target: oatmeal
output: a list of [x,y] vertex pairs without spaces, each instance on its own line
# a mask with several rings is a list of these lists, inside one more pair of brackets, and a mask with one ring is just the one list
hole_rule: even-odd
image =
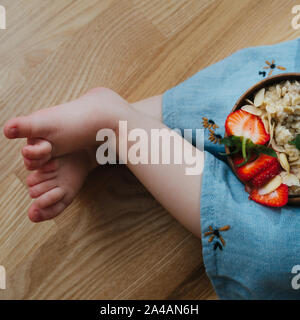
[[300,152],[296,145],[292,143],[300,133],[300,83],[297,81],[285,81],[280,83],[269,86],[258,91],[255,96],[253,102],[247,99],[246,101],[248,104],[242,107],[243,110],[258,116],[262,119],[266,130],[270,135],[269,146],[275,150],[283,170],[281,174],[282,182],[288,185],[289,189],[289,194],[300,194]]

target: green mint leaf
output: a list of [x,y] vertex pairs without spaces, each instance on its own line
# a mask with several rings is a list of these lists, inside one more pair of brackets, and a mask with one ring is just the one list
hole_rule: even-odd
[[249,154],[248,152],[248,154],[243,162],[236,166],[239,167],[240,167],[248,163],[252,155],[251,151]]
[[[251,153],[246,160],[242,163],[236,166],[239,167],[240,167],[248,163],[252,155]],[[250,161],[253,162],[259,157],[259,154],[255,154],[257,155]]]
[[247,149],[249,150],[253,150],[258,146],[252,142],[251,139],[247,139]]
[[[247,140],[244,136],[242,139],[242,155],[245,160],[247,160],[247,153],[246,146],[247,142],[248,138]],[[250,154],[249,152],[248,154]]]
[[221,139],[221,143],[229,147],[233,147],[234,146],[234,142],[232,141],[232,137],[234,136],[229,136],[231,137],[225,137]]
[[232,136],[232,140],[235,145],[241,148],[242,146],[242,141],[243,137],[237,136]]
[[[264,145],[259,145],[252,142],[252,140],[244,137],[236,136],[232,136],[226,137],[221,140],[221,144],[222,143],[228,147],[231,148],[231,152],[226,156],[229,156],[240,152],[242,155],[244,160],[243,163],[239,164],[238,167],[240,167],[248,163],[250,160],[253,153],[257,155],[256,156],[255,159],[252,159],[251,162],[256,160],[259,156],[262,153],[277,158],[277,155],[275,151],[271,148],[267,147]],[[293,144],[299,143],[299,151],[300,149],[300,135],[298,135],[295,140],[297,141],[293,142],[295,141],[289,142]]]
[[295,145],[298,150],[300,150],[300,134],[297,134],[296,138],[294,140],[290,141],[289,140],[289,144],[291,144]]
[[225,156],[230,156],[238,153],[241,151],[239,149],[235,149],[234,151],[227,154],[228,153],[225,153],[219,152],[220,155]]
[[234,136],[230,136],[228,137],[224,137],[226,138],[221,139],[221,143],[229,147],[238,147],[240,146],[241,148],[242,142],[242,138],[240,137]]
[[256,151],[260,153],[261,153],[277,158],[277,154],[276,153],[274,150],[263,145],[257,145],[256,147]]

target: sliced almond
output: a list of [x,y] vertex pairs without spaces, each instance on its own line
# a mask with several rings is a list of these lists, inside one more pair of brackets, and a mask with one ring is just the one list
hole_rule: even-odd
[[265,117],[262,118],[262,119],[265,129],[267,133],[270,133],[269,128],[270,130],[269,126],[269,123],[267,118]]
[[274,134],[274,130],[275,124],[272,124],[271,119],[271,117],[269,113],[268,114],[269,129],[270,139],[268,145],[269,146],[270,146],[273,140]]
[[276,90],[278,97],[281,97],[281,88],[279,84],[276,85]]
[[285,153],[280,153],[278,158],[281,166],[283,169],[289,173],[290,171],[290,167],[289,163],[287,159],[287,157]]
[[289,155],[289,160],[292,162],[298,160],[298,155],[294,155],[293,157],[293,155]]
[[265,88],[263,88],[257,92],[254,99],[254,105],[257,107],[261,106],[263,103],[264,102]]
[[273,139],[270,144],[271,144],[272,148],[276,151],[279,152],[283,152],[286,150],[282,147],[277,145],[274,139]]
[[281,185],[282,181],[282,179],[280,175],[277,175],[267,183],[264,187],[260,188],[258,192],[259,192],[260,195],[264,195],[270,193],[274,191]]
[[293,186],[300,186],[300,184],[299,180],[297,176],[291,173],[288,174],[282,177],[282,183],[283,183],[290,187]]
[[290,161],[290,165],[292,166],[296,166],[300,165],[300,159],[297,160],[293,162]]
[[250,104],[250,105],[254,105],[254,104],[251,100],[247,99],[244,100]]
[[285,171],[281,171],[279,175],[280,175],[283,181],[283,178],[289,174],[290,173],[288,173]]
[[249,113],[257,116],[261,116],[262,112],[259,108],[257,108],[252,105],[246,105],[241,108],[241,109]]

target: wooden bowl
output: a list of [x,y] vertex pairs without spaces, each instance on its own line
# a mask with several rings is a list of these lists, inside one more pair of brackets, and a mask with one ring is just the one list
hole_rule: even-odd
[[[256,92],[257,92],[264,87],[287,80],[298,80],[300,83],[300,73],[283,73],[281,74],[269,77],[261,81],[254,85],[245,92],[238,100],[234,106],[231,112],[233,112],[239,109],[246,104],[250,104],[245,101],[245,99],[249,99],[252,101],[254,100],[254,96]],[[298,195],[290,195],[289,197],[288,204],[295,205],[300,205],[300,194]],[[232,170],[238,178],[239,178],[236,172],[231,156],[227,156],[228,162]],[[230,153],[230,149],[226,146],[225,147],[226,153],[228,154]],[[226,132],[225,134],[225,138],[227,136]],[[239,180],[242,182],[244,181]]]

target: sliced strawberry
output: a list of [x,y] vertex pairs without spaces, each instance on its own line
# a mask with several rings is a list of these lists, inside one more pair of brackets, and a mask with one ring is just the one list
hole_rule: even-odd
[[259,189],[256,188],[251,191],[249,198],[256,202],[261,204],[264,205],[274,207],[281,207],[287,204],[288,200],[288,186],[284,184],[281,184],[276,190],[267,194],[263,195],[259,194]]
[[253,186],[259,188],[263,186],[264,185],[281,172],[281,168],[280,164],[276,158],[273,159],[277,160],[264,170],[258,174],[253,178],[250,181]]
[[225,124],[225,128],[226,132],[229,136],[233,135],[238,136],[242,136],[251,139],[253,143],[258,144],[264,145],[265,143],[269,141],[270,137],[266,131],[262,120],[258,117],[240,109],[228,115]]
[[250,180],[263,171],[274,164],[274,163],[278,162],[277,158],[263,154],[260,154],[258,158],[255,160],[244,165],[240,167],[236,166],[244,162],[243,156],[239,155],[234,157],[233,159],[234,165],[235,165],[237,174],[242,181],[246,182]]

